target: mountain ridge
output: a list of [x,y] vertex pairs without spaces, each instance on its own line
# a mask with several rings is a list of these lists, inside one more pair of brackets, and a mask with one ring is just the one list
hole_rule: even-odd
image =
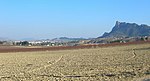
[[101,36],[97,38],[111,38],[118,37],[116,38],[125,37],[133,37],[146,36],[150,36],[150,26],[143,24],[139,25],[135,23],[129,23],[116,21],[116,24],[115,25],[109,33],[106,32]]

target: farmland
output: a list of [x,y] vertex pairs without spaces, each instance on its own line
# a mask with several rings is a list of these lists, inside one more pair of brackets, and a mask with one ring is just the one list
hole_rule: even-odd
[[[19,49],[24,50],[22,49],[24,48],[4,48],[6,49],[0,48],[1,51],[0,56],[0,81],[53,81],[82,81],[80,80],[87,81],[121,81],[128,81],[137,80],[142,81],[142,80],[150,78],[150,43],[143,43],[143,44],[121,45],[122,46],[117,45],[111,46],[103,46],[105,47],[96,46],[93,48],[84,48],[84,49],[81,47],[77,49],[69,49],[63,50],[59,50],[55,51],[47,50],[51,48],[47,48],[37,51],[33,48],[31,49],[36,51],[29,51],[28,49],[24,49],[25,51],[10,51],[13,50]],[[5,51],[9,50],[8,52]]]

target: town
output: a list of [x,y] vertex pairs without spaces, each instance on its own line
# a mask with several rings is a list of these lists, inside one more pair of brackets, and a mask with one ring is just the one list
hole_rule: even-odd
[[87,45],[102,44],[118,43],[125,43],[129,42],[144,41],[150,41],[150,36],[146,36],[142,37],[133,37],[117,38],[101,38],[85,39],[74,40],[70,40],[64,41],[67,39],[57,39],[49,40],[51,39],[41,40],[25,41],[18,41],[6,40],[2,40],[0,41],[0,45],[6,46],[10,45],[11,46],[49,46],[47,47],[52,46],[50,47],[57,46],[72,46]]

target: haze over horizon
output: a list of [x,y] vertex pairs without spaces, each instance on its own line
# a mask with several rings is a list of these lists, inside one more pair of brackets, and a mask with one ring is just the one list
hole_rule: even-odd
[[135,23],[140,24],[145,24],[150,25],[150,22],[148,18],[150,18],[150,10],[149,12],[150,4],[149,6],[150,0],[93,0],[95,1],[89,0],[1,0],[0,3],[0,26],[1,28],[0,33],[0,37],[4,37],[14,39],[32,38],[39,39],[43,39],[48,38],[50,39],[60,37],[80,37],[89,38],[98,37],[104,33],[105,32],[107,32],[112,31],[111,30],[114,25],[116,21],[127,22]]

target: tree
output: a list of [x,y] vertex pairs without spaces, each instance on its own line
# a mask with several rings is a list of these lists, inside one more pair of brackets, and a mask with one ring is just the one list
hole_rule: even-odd
[[25,41],[21,42],[21,45],[24,46],[28,46],[29,44],[29,42],[28,41]]

